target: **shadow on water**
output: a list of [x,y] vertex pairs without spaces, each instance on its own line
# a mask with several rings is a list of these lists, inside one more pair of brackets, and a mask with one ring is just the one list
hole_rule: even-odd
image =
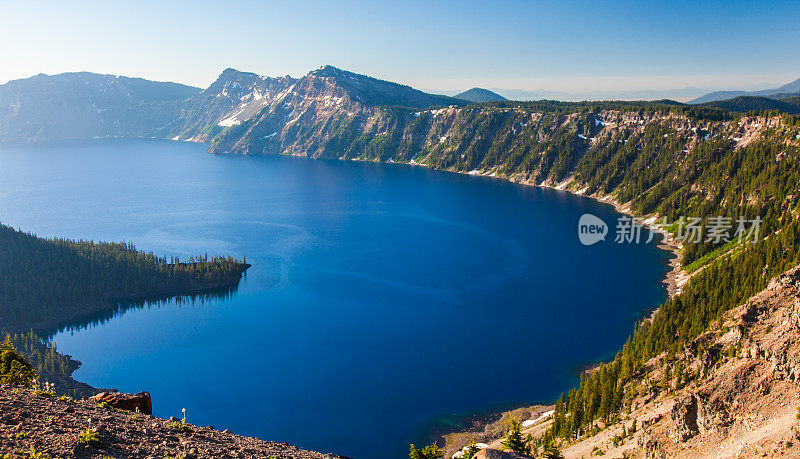
[[107,309],[86,314],[75,318],[57,328],[48,330],[42,336],[47,340],[51,340],[57,333],[79,331],[102,325],[114,319],[122,316],[130,310],[136,310],[160,308],[169,304],[193,306],[205,306],[229,300],[238,291],[241,280],[232,285],[214,288],[195,293],[162,296],[144,297],[133,299],[111,300]]

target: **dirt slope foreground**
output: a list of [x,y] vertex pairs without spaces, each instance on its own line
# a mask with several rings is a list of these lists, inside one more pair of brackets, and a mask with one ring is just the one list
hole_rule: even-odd
[[[338,457],[299,449],[289,445],[240,436],[206,427],[200,427],[141,414],[107,408],[87,400],[81,401],[38,394],[32,391],[7,385],[0,385],[0,458],[34,458],[65,458],[69,457],[86,458],[165,458],[263,458],[334,459]],[[96,436],[84,434],[88,430],[92,431]],[[44,454],[36,457],[32,452]],[[93,436],[99,443],[90,440]]]

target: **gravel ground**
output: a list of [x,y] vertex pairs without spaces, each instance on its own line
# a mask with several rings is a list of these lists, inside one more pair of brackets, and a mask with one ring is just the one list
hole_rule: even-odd
[[[183,430],[164,419],[101,407],[92,402],[45,396],[26,389],[0,384],[0,458],[34,457],[32,448],[48,457],[106,458],[162,458],[166,457],[203,458],[270,458],[333,459],[337,456],[303,450],[284,443],[270,442],[188,424]],[[81,440],[79,436],[90,428],[99,439],[99,444],[92,446]]]

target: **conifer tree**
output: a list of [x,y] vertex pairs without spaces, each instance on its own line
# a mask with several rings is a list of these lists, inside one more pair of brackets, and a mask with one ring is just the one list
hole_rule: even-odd
[[516,419],[512,419],[509,424],[509,429],[501,442],[504,447],[518,454],[529,455],[531,450],[530,447],[530,440],[524,437],[521,430],[521,424]]
[[461,459],[472,459],[480,450],[476,443],[474,436],[469,443],[462,450],[462,454]]
[[409,455],[410,459],[438,459],[443,457],[443,452],[437,447],[435,443],[432,444],[420,449],[413,444],[410,445],[410,450]]
[[546,459],[563,459],[564,457],[559,448],[553,439],[550,439],[544,448],[543,452],[542,457]]
[[12,384],[26,386],[30,386],[37,377],[31,365],[17,352],[12,343],[9,335],[7,334],[5,340],[0,346],[0,383],[5,384]]

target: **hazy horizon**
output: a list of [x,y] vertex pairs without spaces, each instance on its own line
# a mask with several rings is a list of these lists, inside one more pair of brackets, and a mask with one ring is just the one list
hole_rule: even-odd
[[15,44],[0,51],[0,83],[35,75],[85,71],[180,83],[205,88],[227,67],[269,76],[290,75],[297,77],[325,64],[434,92],[456,93],[476,86],[501,91],[546,92],[565,97],[652,91],[654,98],[690,88],[703,92],[740,89],[749,90],[777,87],[800,77],[800,41],[793,19],[800,11],[800,5],[792,2],[748,3],[707,2],[701,5],[682,1],[642,8],[636,3],[599,4],[499,1],[490,5],[474,1],[426,3],[413,0],[400,5],[374,4],[358,0],[332,4],[314,1],[292,4],[239,0],[220,8],[206,2],[145,2],[134,5],[118,5],[89,1],[77,6],[51,2],[7,5],[0,21],[0,40]]

